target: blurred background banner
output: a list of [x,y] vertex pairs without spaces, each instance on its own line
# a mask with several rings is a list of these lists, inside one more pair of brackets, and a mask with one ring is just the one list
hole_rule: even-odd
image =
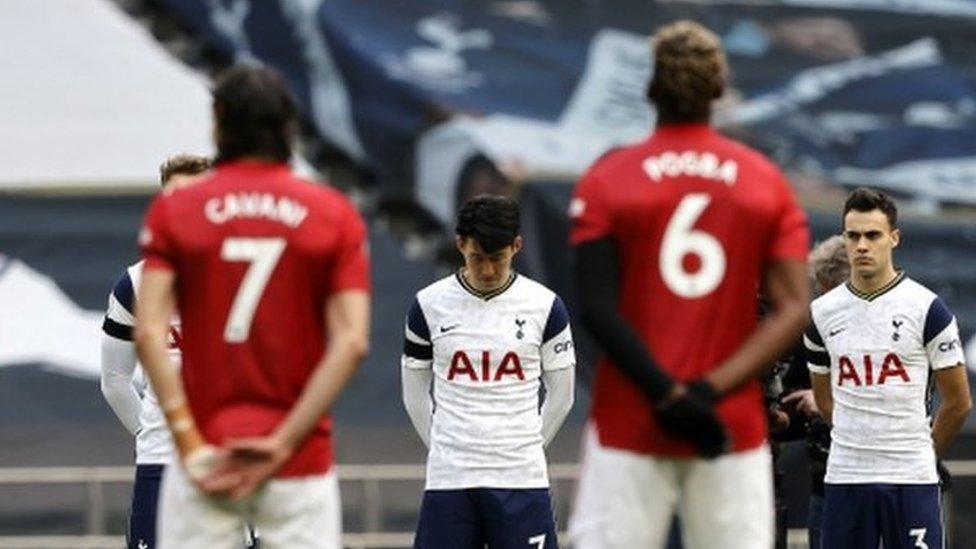
[[581,1],[282,0],[278,2],[152,0],[181,19],[211,47],[236,60],[257,59],[286,72],[316,130],[332,144],[375,173],[390,193],[409,193],[413,181],[417,198],[438,220],[447,223],[454,209],[458,179],[467,160],[479,154],[486,156],[507,176],[516,180],[543,175],[571,181],[606,149],[644,137],[655,118],[643,97],[650,68],[647,35],[660,24],[686,16],[702,21],[721,35],[733,66],[732,88],[719,109],[718,125],[767,153],[788,170],[799,170],[835,185],[854,186],[865,182],[928,202],[976,204],[976,9],[972,2],[795,1],[762,3]]
[[0,3],[0,66],[4,67],[4,82],[0,89],[0,191],[15,190],[86,192],[153,192],[159,187],[156,168],[161,158],[178,151],[210,154],[210,102],[206,78],[176,60],[147,32],[113,4],[101,0],[8,0]]

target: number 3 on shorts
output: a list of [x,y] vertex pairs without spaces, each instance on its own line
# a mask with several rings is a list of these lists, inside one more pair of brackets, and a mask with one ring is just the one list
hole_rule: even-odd
[[247,340],[257,306],[273,271],[286,245],[286,240],[282,238],[225,238],[221,250],[221,258],[228,261],[246,261],[250,264],[239,287],[229,313],[224,332],[224,340],[231,343],[239,343]]
[[922,549],[929,549],[929,546],[925,543],[924,538],[927,532],[927,528],[914,528],[909,531],[909,535],[915,538],[915,543],[914,547]]
[[[720,285],[726,272],[726,255],[720,242],[712,235],[704,231],[693,228],[711,201],[711,196],[703,193],[694,193],[684,196],[678,205],[668,223],[660,246],[659,261],[662,278],[666,286],[678,296],[690,299],[702,297],[710,293]],[[696,255],[700,261],[700,268],[694,272],[687,272],[683,262],[685,255]]]

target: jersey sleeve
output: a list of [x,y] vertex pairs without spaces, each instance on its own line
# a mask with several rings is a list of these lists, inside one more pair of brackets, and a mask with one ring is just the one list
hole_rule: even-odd
[[167,201],[166,193],[156,197],[150,205],[139,234],[139,242],[146,269],[160,269],[173,270],[175,261],[175,248],[166,213]]
[[362,218],[352,205],[347,202],[344,216],[341,222],[339,242],[332,265],[328,286],[329,293],[335,293],[346,290],[370,290],[370,273],[368,235],[365,224]]
[[923,332],[923,342],[930,365],[933,370],[943,369],[961,364],[965,361],[962,343],[955,318],[941,298],[935,297],[929,307],[926,317]]
[[768,259],[773,260],[791,260],[806,261],[810,246],[810,238],[807,217],[797,202],[793,192],[788,183],[783,176],[779,175],[779,181],[782,191],[782,205],[779,216],[776,222],[768,252]]
[[403,367],[411,369],[428,369],[432,367],[433,349],[428,324],[418,299],[415,298],[408,311],[405,322],[403,353],[401,361]]
[[574,344],[567,310],[561,298],[555,296],[543,332],[541,351],[542,371],[548,371],[574,367],[576,363]]
[[102,326],[102,331],[107,335],[119,340],[128,341],[133,341],[133,328],[135,323],[134,300],[134,290],[131,278],[126,270],[116,283],[113,289],[109,295],[106,313]]
[[804,344],[806,351],[807,366],[811,373],[826,375],[830,374],[830,358],[818,329],[815,321],[811,321],[807,330],[804,335]]
[[605,194],[605,187],[591,169],[583,177],[575,188],[568,212],[571,222],[570,239],[571,245],[577,245],[587,241],[603,238],[611,234],[612,230],[612,215]]

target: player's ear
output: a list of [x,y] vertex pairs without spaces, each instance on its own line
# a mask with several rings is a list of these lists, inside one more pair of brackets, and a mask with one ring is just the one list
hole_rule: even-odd
[[900,242],[900,231],[897,227],[891,231],[891,236],[893,244],[893,248],[899,247],[898,246]]
[[465,238],[460,236],[456,236],[455,238],[457,250],[463,255],[464,253],[464,249]]
[[523,245],[523,238],[518,234],[512,242],[513,256],[518,253],[521,249]]

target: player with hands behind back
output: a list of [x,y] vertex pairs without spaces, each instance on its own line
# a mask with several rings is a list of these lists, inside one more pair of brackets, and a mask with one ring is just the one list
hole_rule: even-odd
[[[648,140],[607,153],[586,172],[576,188],[570,209],[582,319],[604,354],[596,372],[590,427],[586,436],[582,473],[570,530],[577,548],[663,547],[675,511],[681,516],[686,549],[726,547],[769,549],[773,540],[773,497],[767,427],[758,375],[798,338],[807,320],[809,292],[805,263],[809,237],[805,217],[780,171],[759,153],[720,135],[709,124],[712,102],[724,92],[727,66],[719,37],[696,23],[681,21],[661,28],[653,38],[654,71],[647,93],[657,112],[657,126]],[[771,312],[759,323],[756,289],[761,287]]]
[[[181,466],[170,467],[163,480],[158,542],[162,549],[237,549],[243,524],[249,520],[261,533],[261,548],[339,548],[341,543],[341,511],[333,458],[329,411],[368,350],[369,270],[365,224],[351,203],[337,191],[294,176],[287,164],[298,125],[296,106],[281,76],[266,68],[239,65],[220,75],[212,95],[217,153],[215,172],[195,185],[162,194],[150,206],[140,238],[145,264],[139,294],[135,336],[139,355],[157,393],[179,453]],[[178,305],[183,327],[183,366],[179,374],[170,367],[165,346],[169,319]]]

